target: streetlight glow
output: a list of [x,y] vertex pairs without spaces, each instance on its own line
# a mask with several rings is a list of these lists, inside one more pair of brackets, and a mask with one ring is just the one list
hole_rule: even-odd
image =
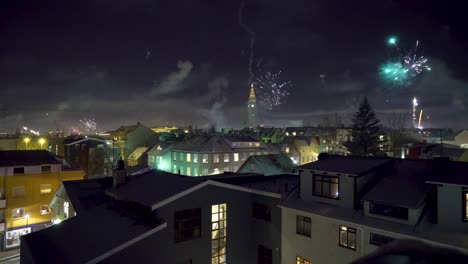
[[45,139],[44,138],[40,138],[39,141],[40,145],[40,149],[42,149],[44,142],[45,144]]
[[25,143],[25,149],[27,150],[29,148],[27,147],[29,142],[30,142],[30,139],[31,138],[27,137],[23,139]]

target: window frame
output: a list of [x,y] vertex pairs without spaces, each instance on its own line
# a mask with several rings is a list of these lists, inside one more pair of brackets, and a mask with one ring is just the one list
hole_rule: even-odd
[[218,153],[214,153],[213,156],[213,163],[217,164],[215,163],[220,163],[220,154]]
[[[12,188],[12,198],[24,198],[26,194],[26,190],[25,186],[15,186],[13,187]],[[22,188],[23,192],[22,195],[15,195],[16,191],[15,193],[15,189],[19,189],[17,188]]]
[[267,222],[271,222],[271,208],[268,206],[264,204],[256,202],[253,202],[252,205],[252,217],[256,219],[263,220]]
[[468,189],[467,191],[466,189],[462,191],[462,221],[464,222],[468,222]]
[[[25,173],[25,167],[14,167],[13,170],[13,175],[24,175]],[[22,172],[16,172],[14,171],[18,169],[22,169]]]
[[[42,165],[41,168],[41,173],[48,173],[52,172],[52,166],[50,165]],[[45,168],[48,168],[48,170],[45,170]]]
[[[11,209],[12,211],[12,213],[11,218],[15,220],[20,219],[21,219],[25,218],[26,212],[24,207],[18,207],[20,208],[15,208]],[[22,210],[22,215],[18,217],[14,217],[14,212],[18,211],[16,210]]]
[[229,163],[230,161],[230,153],[224,153],[223,156],[223,162],[225,163]]
[[[371,201],[369,201],[369,213],[374,215],[392,218],[395,219],[407,221],[409,220],[409,208],[383,203]],[[375,206],[382,206],[390,208],[397,210],[397,212],[396,213],[388,214],[383,214],[378,211],[382,211],[381,210],[377,210],[376,211]],[[404,209],[403,216],[401,214]]]
[[[312,238],[311,237],[311,218],[309,217],[304,216],[300,215],[296,215],[296,234],[306,237]],[[305,226],[307,223],[309,226],[309,233],[307,234]],[[301,226],[302,230],[299,230],[299,227]],[[299,222],[302,222],[302,224],[300,225],[299,226]]]
[[298,255],[296,255],[296,264],[312,264],[312,262],[310,260]]
[[[174,211],[173,217],[174,219],[174,242],[177,243],[191,240],[196,239],[201,237],[202,232],[202,228],[201,219],[202,215],[201,208],[192,208],[188,209]],[[184,218],[177,218],[177,214],[183,215],[184,214],[190,214]],[[192,225],[188,227],[184,227],[184,221],[188,222]],[[187,234],[183,232],[187,232],[189,231],[193,232],[191,236],[184,236]],[[198,234],[195,233],[195,231],[198,227]]]
[[260,244],[258,244],[257,249],[257,263],[260,264],[272,264],[273,262],[273,250]]
[[[330,199],[339,200],[340,198],[340,177],[338,176],[334,176],[318,174],[313,174],[312,189],[312,195],[315,196],[322,197]],[[338,194],[336,197],[334,196],[324,194],[323,189],[324,178],[328,178],[328,182],[324,182],[329,184],[329,191],[331,194],[332,187],[332,183],[337,184]],[[317,193],[315,188],[317,183],[316,177],[321,177],[320,184],[321,182],[321,193]],[[333,183],[330,179],[337,179],[337,183]]]
[[[356,251],[357,249],[357,229],[342,225],[339,225],[339,246],[345,248]],[[341,234],[342,232],[346,232],[346,239],[347,245],[342,244],[341,238]],[[354,248],[350,246],[349,245],[349,240],[350,242],[349,236],[350,238],[349,234],[354,234]],[[344,227],[346,230],[341,229]]]
[[[385,245],[389,243],[390,243],[396,239],[388,236],[387,236],[371,232],[369,234],[369,244],[376,246],[380,246]],[[383,239],[384,240],[388,240],[385,242],[377,241],[377,240],[372,238],[379,237]]]
[[[52,211],[50,207],[46,204],[44,205],[40,205],[40,209],[39,211],[40,215],[47,215],[51,214],[51,210]],[[43,213],[43,207],[46,207],[48,209],[46,213]]]

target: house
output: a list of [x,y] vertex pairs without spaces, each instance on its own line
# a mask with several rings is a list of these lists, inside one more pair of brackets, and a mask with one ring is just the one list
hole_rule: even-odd
[[[321,154],[318,161],[300,166],[300,185],[279,204],[282,209],[282,263],[291,263],[296,260],[300,263],[348,263],[373,252],[380,246],[399,239],[410,239],[440,247],[453,249],[464,254],[468,253],[468,239],[466,235],[465,212],[465,203],[460,203],[460,197],[464,198],[463,183],[455,180],[468,178],[468,164],[448,161],[442,164],[437,160],[417,160],[325,155]],[[444,187],[436,187],[440,183]],[[454,181],[459,185],[453,186]]]
[[403,158],[418,159],[431,159],[441,157],[446,157],[454,161],[461,161],[468,162],[468,149],[459,147],[458,145],[454,145],[443,143],[436,144],[432,143],[426,143],[422,142],[424,143],[410,144],[403,145],[401,157]]
[[[285,151],[283,152],[285,155],[290,156],[294,163],[300,165],[312,162],[316,160],[318,156],[320,148],[320,140],[318,137],[302,136],[296,136],[294,137],[286,137],[282,142],[282,144],[286,144],[286,146],[280,148]],[[292,154],[297,151],[298,155],[297,160],[295,158]]]
[[83,136],[79,135],[77,136],[70,136],[64,139],[65,159],[73,168],[81,168],[84,172],[85,179],[94,177],[96,175],[105,175],[110,176],[115,162],[118,158],[120,154],[120,151],[117,144],[115,144],[112,140],[97,136]]
[[294,173],[294,165],[291,159],[287,156],[283,154],[272,154],[268,155],[264,155],[254,156],[249,157],[239,169],[236,173],[255,173],[267,176],[282,174]]
[[451,144],[452,145],[456,145],[462,148],[468,148],[468,129],[464,129],[455,134],[452,138],[447,138],[443,139],[443,143]]
[[0,202],[0,225],[2,249],[8,249],[20,246],[20,236],[29,233],[42,229],[51,224],[52,216],[51,211],[48,205],[54,194],[62,182],[62,181],[83,179],[83,172],[80,170],[73,170],[63,167],[61,161],[53,154],[45,150],[20,150],[16,151],[0,151],[0,186],[1,199]]
[[[166,172],[152,170],[142,174],[125,177],[121,184],[105,190],[105,194],[111,197],[111,201],[97,205],[45,230],[27,235],[22,238],[21,259],[22,263],[150,263],[280,263],[281,235],[281,209],[275,205],[297,184],[298,176],[294,175],[263,176],[259,175],[222,176],[190,177],[171,174]],[[78,205],[86,200],[77,200]]]
[[273,127],[269,128],[263,127],[259,127],[258,130],[258,134],[264,143],[270,143],[275,144],[281,142],[284,136],[282,130],[279,128],[275,128]]
[[147,166],[148,164],[148,157],[147,153],[150,149],[147,147],[138,147],[130,154],[127,160],[127,165],[130,166],[135,166],[140,165]]
[[166,171],[189,176],[202,176],[206,175],[219,174],[223,172],[236,172],[241,165],[246,161],[249,156],[271,154],[277,154],[277,150],[259,140],[249,136],[221,135],[214,134],[210,135],[201,135],[193,137],[186,141],[178,144],[173,145],[169,151],[172,155],[163,155],[160,163],[165,165],[161,168]]
[[146,147],[151,148],[155,146],[159,141],[159,134],[155,132],[151,129],[139,123],[136,125],[126,126],[122,126],[114,131],[110,132],[111,137],[120,150],[120,155],[123,160],[127,161],[129,155],[138,147]]
[[165,171],[170,170],[170,166],[167,162],[163,162],[163,160],[166,161],[170,161],[171,159],[171,153],[170,151],[175,144],[171,142],[165,142],[163,141],[158,144],[154,147],[148,151],[148,160],[147,162],[148,166]]

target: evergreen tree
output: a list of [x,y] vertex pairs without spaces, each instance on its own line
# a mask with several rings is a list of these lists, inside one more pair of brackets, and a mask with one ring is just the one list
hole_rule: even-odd
[[382,126],[374,111],[368,101],[366,96],[362,101],[357,112],[353,116],[350,132],[351,136],[351,141],[345,142],[345,146],[352,155],[369,156],[381,154],[382,152],[380,147],[383,143],[378,136],[383,135]]

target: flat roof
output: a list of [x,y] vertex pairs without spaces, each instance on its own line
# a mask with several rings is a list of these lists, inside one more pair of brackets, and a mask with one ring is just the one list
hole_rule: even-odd
[[0,151],[0,167],[25,166],[30,166],[46,164],[62,164],[56,159],[55,155],[45,150],[12,150],[8,151]]

